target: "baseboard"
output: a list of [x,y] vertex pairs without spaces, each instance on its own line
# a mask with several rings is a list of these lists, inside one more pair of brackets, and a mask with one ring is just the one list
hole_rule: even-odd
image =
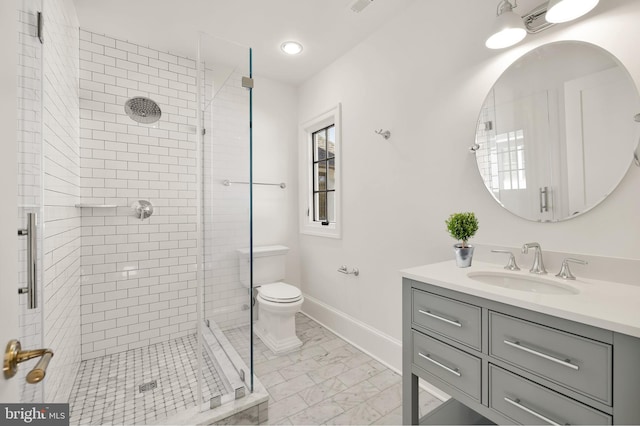
[[[313,297],[304,294],[304,302],[302,308],[302,313],[378,361],[398,374],[402,375],[402,342],[341,311],[336,309]],[[450,398],[447,394],[436,388],[428,383],[421,380],[419,385],[440,400],[444,401]]]

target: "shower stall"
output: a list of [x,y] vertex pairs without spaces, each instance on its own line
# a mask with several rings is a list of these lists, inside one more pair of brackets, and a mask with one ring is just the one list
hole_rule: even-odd
[[255,416],[265,411],[267,396],[254,378],[252,360],[252,291],[240,283],[238,250],[252,249],[251,101],[252,91],[251,49],[200,33],[194,57],[182,56],[85,30],[79,25],[70,1],[22,0],[18,2],[19,42],[18,211],[20,279],[20,337],[23,349],[50,348],[54,351],[44,380],[33,385],[24,379],[36,361],[21,363],[17,379],[21,381],[21,402],[69,402],[71,424],[222,422],[231,416]]

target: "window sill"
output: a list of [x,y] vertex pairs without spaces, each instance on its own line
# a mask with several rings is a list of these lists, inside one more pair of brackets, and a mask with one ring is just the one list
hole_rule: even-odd
[[302,234],[328,238],[341,239],[341,231],[337,225],[333,224],[326,226],[311,224],[305,224],[301,226],[300,233]]

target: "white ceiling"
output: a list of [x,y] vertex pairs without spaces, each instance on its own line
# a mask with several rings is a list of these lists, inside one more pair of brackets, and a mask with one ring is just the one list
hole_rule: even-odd
[[[198,30],[228,40],[253,49],[254,74],[258,76],[265,76],[296,85],[304,81],[348,51],[391,19],[414,0],[375,0],[359,14],[349,10],[353,0],[74,0],[81,28],[153,48],[195,58]],[[285,56],[278,47],[285,40],[297,40],[303,44],[304,50],[299,56]]]

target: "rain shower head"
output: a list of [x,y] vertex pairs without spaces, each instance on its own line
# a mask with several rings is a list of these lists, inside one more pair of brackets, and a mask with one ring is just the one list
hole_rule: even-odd
[[145,97],[134,97],[126,101],[124,108],[127,115],[134,121],[145,124],[150,124],[159,120],[161,116],[161,110],[157,103],[150,99]]

